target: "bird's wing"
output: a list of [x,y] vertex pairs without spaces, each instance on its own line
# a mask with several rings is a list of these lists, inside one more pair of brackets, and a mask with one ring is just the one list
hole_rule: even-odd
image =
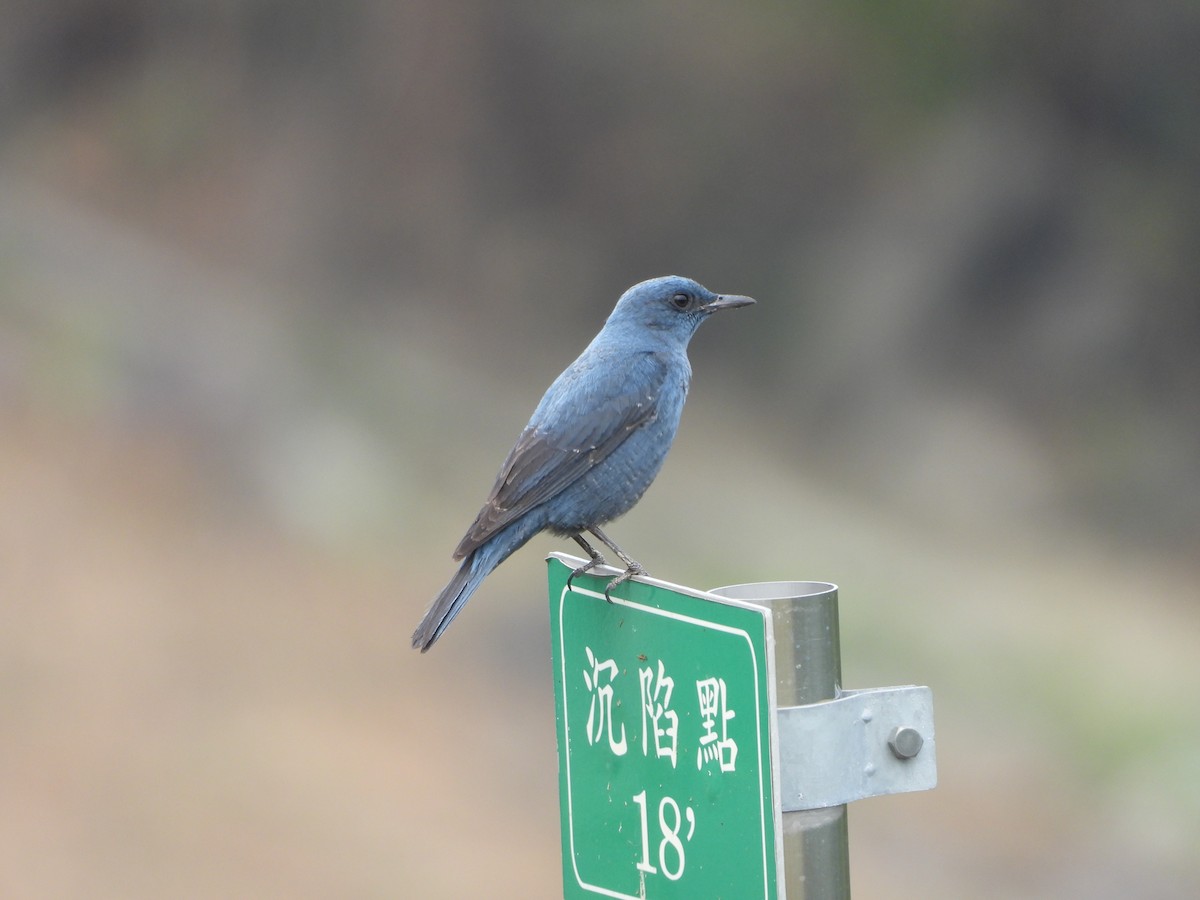
[[556,395],[548,394],[504,462],[488,500],[455,551],[454,558],[460,560],[521,515],[552,498],[608,457],[626,438],[657,414],[657,401],[670,367],[666,356],[648,352],[622,364],[589,368],[585,377],[568,378]]

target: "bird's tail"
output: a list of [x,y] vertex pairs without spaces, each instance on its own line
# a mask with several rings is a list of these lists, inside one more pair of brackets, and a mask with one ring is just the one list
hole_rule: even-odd
[[455,574],[433,602],[412,636],[412,646],[424,653],[436,642],[486,576],[542,528],[541,523],[526,516],[503,529],[464,558]]
[[477,549],[465,558],[456,572],[431,605],[412,636],[412,647],[425,653],[447,628],[485,577],[494,569],[495,565],[480,565],[485,561]]

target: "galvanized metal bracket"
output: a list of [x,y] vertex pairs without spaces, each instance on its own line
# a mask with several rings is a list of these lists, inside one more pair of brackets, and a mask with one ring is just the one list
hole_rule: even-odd
[[837,806],[868,797],[932,789],[936,784],[936,755],[931,689],[923,686],[901,686],[871,689],[842,691],[836,699],[813,704],[778,709],[778,724],[782,808],[784,812]]

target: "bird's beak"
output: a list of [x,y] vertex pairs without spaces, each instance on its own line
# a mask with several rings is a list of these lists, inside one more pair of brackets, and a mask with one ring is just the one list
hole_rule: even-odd
[[710,313],[725,309],[731,309],[755,304],[757,302],[752,298],[747,296],[735,295],[723,295],[708,303],[703,306],[704,311]]

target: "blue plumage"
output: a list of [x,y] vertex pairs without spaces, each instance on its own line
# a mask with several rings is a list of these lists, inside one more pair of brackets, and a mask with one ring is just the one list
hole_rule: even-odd
[[438,639],[486,575],[538,532],[547,530],[574,538],[593,558],[585,569],[604,561],[583,537],[583,531],[593,534],[620,557],[627,569],[610,587],[645,571],[606,537],[600,527],[631,509],[658,473],[676,434],[691,375],[686,348],[698,325],[715,311],[754,303],[749,297],[716,295],[689,278],[670,276],[641,282],[626,291],[591,344],[550,386],[502,467],[489,498],[454,553],[462,565],[431,606],[412,637],[413,647],[425,651]]

